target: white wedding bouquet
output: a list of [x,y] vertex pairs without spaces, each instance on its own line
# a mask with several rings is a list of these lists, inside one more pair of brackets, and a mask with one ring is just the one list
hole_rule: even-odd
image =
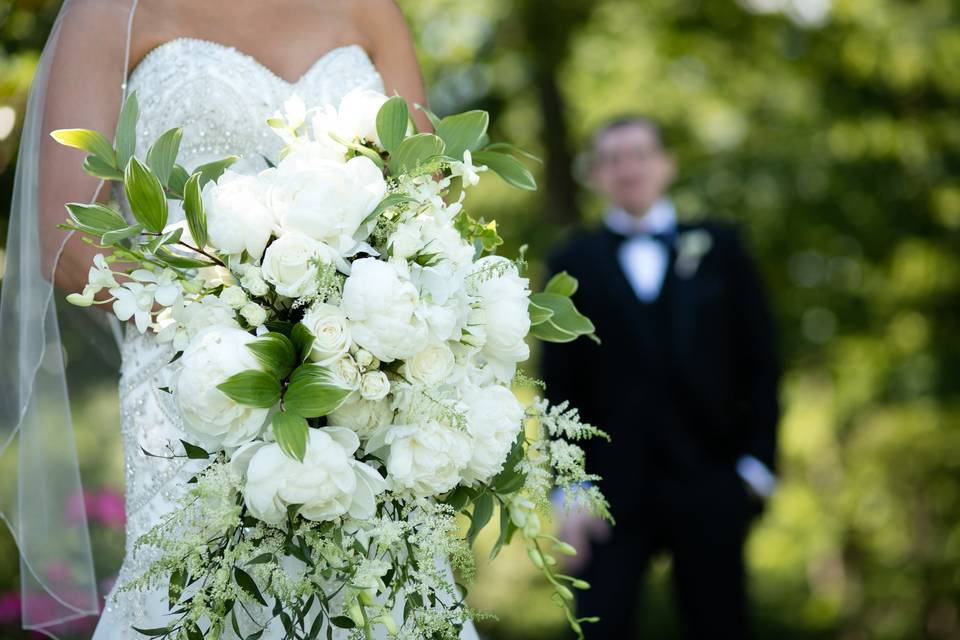
[[[512,384],[538,384],[516,370],[529,356],[528,335],[553,342],[593,335],[593,326],[570,302],[577,281],[561,273],[540,293],[531,293],[522,262],[494,254],[501,242],[495,223],[473,218],[463,209],[464,195],[489,171],[521,189],[536,188],[519,149],[487,139],[488,113],[476,110],[439,119],[428,111],[435,133],[417,133],[403,98],[357,89],[336,105],[311,106],[292,96],[268,123],[286,144],[277,164],[253,175],[232,171],[233,156],[186,171],[177,161],[181,130],[161,134],[143,159],[135,157],[136,95],[123,107],[114,144],[91,130],[56,130],[55,140],[89,152],[83,167],[94,176],[121,183],[133,220],[104,204],[68,204],[68,227],[102,249],[91,268],[87,287],[67,298],[76,305],[110,304],[117,317],[173,346],[171,393],[186,431],[179,456],[205,461],[186,486],[178,509],[136,543],[154,551],[149,569],[125,589],[168,588],[171,624],[138,632],[161,638],[257,638],[278,619],[288,639],[330,637],[333,627],[353,629],[356,637],[371,637],[378,626],[401,638],[456,638],[464,622],[476,616],[448,577],[448,563],[469,579],[474,538],[499,513],[499,535],[492,556],[519,531],[532,561],[555,586],[555,599],[578,634],[585,619],[574,614],[572,589],[588,585],[558,572],[553,554],[576,551],[541,530],[537,511],[549,509],[549,494],[556,485],[569,489],[597,514],[609,518],[606,501],[585,470],[579,439],[604,435],[570,409],[537,399],[525,408],[510,389]],[[171,212],[181,211],[184,220],[168,225]],[[464,534],[457,514],[470,520]]]

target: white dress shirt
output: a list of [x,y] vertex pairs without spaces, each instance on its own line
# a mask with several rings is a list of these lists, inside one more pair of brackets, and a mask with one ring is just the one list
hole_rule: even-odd
[[[618,261],[637,298],[646,303],[651,303],[658,298],[662,289],[669,263],[669,250],[662,242],[649,237],[650,234],[663,234],[675,231],[677,223],[675,207],[669,199],[660,199],[642,216],[635,216],[620,208],[612,209],[604,220],[610,230],[629,238],[619,246]],[[776,478],[766,465],[753,456],[746,455],[737,460],[736,472],[757,496],[767,499],[775,491],[777,484]]]
[[634,216],[619,208],[612,210],[607,216],[605,221],[608,228],[617,233],[629,237],[620,246],[618,256],[620,266],[638,298],[642,301],[648,303],[655,301],[659,295],[663,285],[669,261],[669,252],[662,242],[649,237],[650,234],[660,234],[673,232],[676,228],[676,213],[672,202],[666,199],[660,199],[642,217]]

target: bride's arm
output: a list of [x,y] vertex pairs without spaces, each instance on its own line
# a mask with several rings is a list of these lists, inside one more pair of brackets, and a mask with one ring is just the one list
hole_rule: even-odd
[[48,83],[42,118],[39,165],[38,228],[43,271],[46,278],[54,277],[54,285],[66,291],[79,291],[86,283],[87,273],[97,250],[81,240],[80,234],[74,234],[63,248],[55,274],[52,274],[56,254],[68,233],[56,227],[67,218],[65,203],[103,201],[109,197],[109,185],[105,183],[98,191],[99,181],[83,172],[82,165],[85,153],[56,143],[48,134],[53,130],[67,128],[84,128],[96,130],[112,140],[121,103],[129,3],[109,0],[75,0],[62,22],[55,52],[50,64]]
[[411,34],[403,15],[394,0],[366,0],[352,4],[357,24],[369,41],[373,61],[384,81],[387,95],[396,93],[404,97],[409,103],[412,116],[420,131],[432,131],[431,123],[423,112],[414,108],[415,104],[427,105],[425,89]]

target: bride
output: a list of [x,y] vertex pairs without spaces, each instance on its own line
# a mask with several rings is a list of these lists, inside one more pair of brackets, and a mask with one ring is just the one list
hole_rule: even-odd
[[[230,154],[240,156],[240,170],[258,170],[276,162],[280,144],[265,122],[294,92],[311,104],[334,103],[353,88],[368,88],[402,95],[412,103],[425,104],[423,85],[409,31],[399,10],[391,0],[138,0],[69,0],[64,3],[38,69],[22,138],[7,251],[7,265],[0,318],[0,341],[10,361],[3,374],[0,404],[0,452],[13,450],[18,459],[17,499],[0,507],[20,547],[24,600],[24,625],[56,637],[63,623],[96,613],[99,606],[83,509],[64,510],[68,498],[80,490],[56,305],[66,292],[82,289],[96,249],[59,229],[66,202],[118,199],[124,209],[122,190],[114,194],[80,170],[79,153],[51,141],[50,130],[78,127],[113,132],[123,99],[135,90],[140,107],[137,156],[143,157],[146,142],[171,127],[183,126],[180,160],[187,169]],[[122,358],[119,387],[126,477],[127,551],[116,587],[108,597],[94,636],[95,640],[145,637],[132,629],[161,627],[167,608],[167,593],[117,590],[144,567],[149,552],[132,553],[134,541],[172,510],[177,491],[196,470],[182,460],[148,457],[145,452],[180,450],[181,426],[164,387],[164,367],[173,357],[173,350],[135,332],[113,327]],[[420,130],[430,129],[424,113],[411,108]],[[270,626],[263,638],[284,638],[281,625]],[[477,637],[471,626],[461,636]]]

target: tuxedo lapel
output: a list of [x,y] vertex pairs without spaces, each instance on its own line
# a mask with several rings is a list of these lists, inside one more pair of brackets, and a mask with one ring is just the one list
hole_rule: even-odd
[[[666,310],[670,326],[671,346],[676,359],[676,364],[682,367],[693,361],[695,342],[695,328],[698,321],[696,300],[701,282],[699,270],[689,274],[679,274],[677,267],[677,246],[675,242],[670,251],[670,257],[664,281],[663,295],[668,308]],[[679,225],[677,229],[678,237],[690,228],[685,225]]]

